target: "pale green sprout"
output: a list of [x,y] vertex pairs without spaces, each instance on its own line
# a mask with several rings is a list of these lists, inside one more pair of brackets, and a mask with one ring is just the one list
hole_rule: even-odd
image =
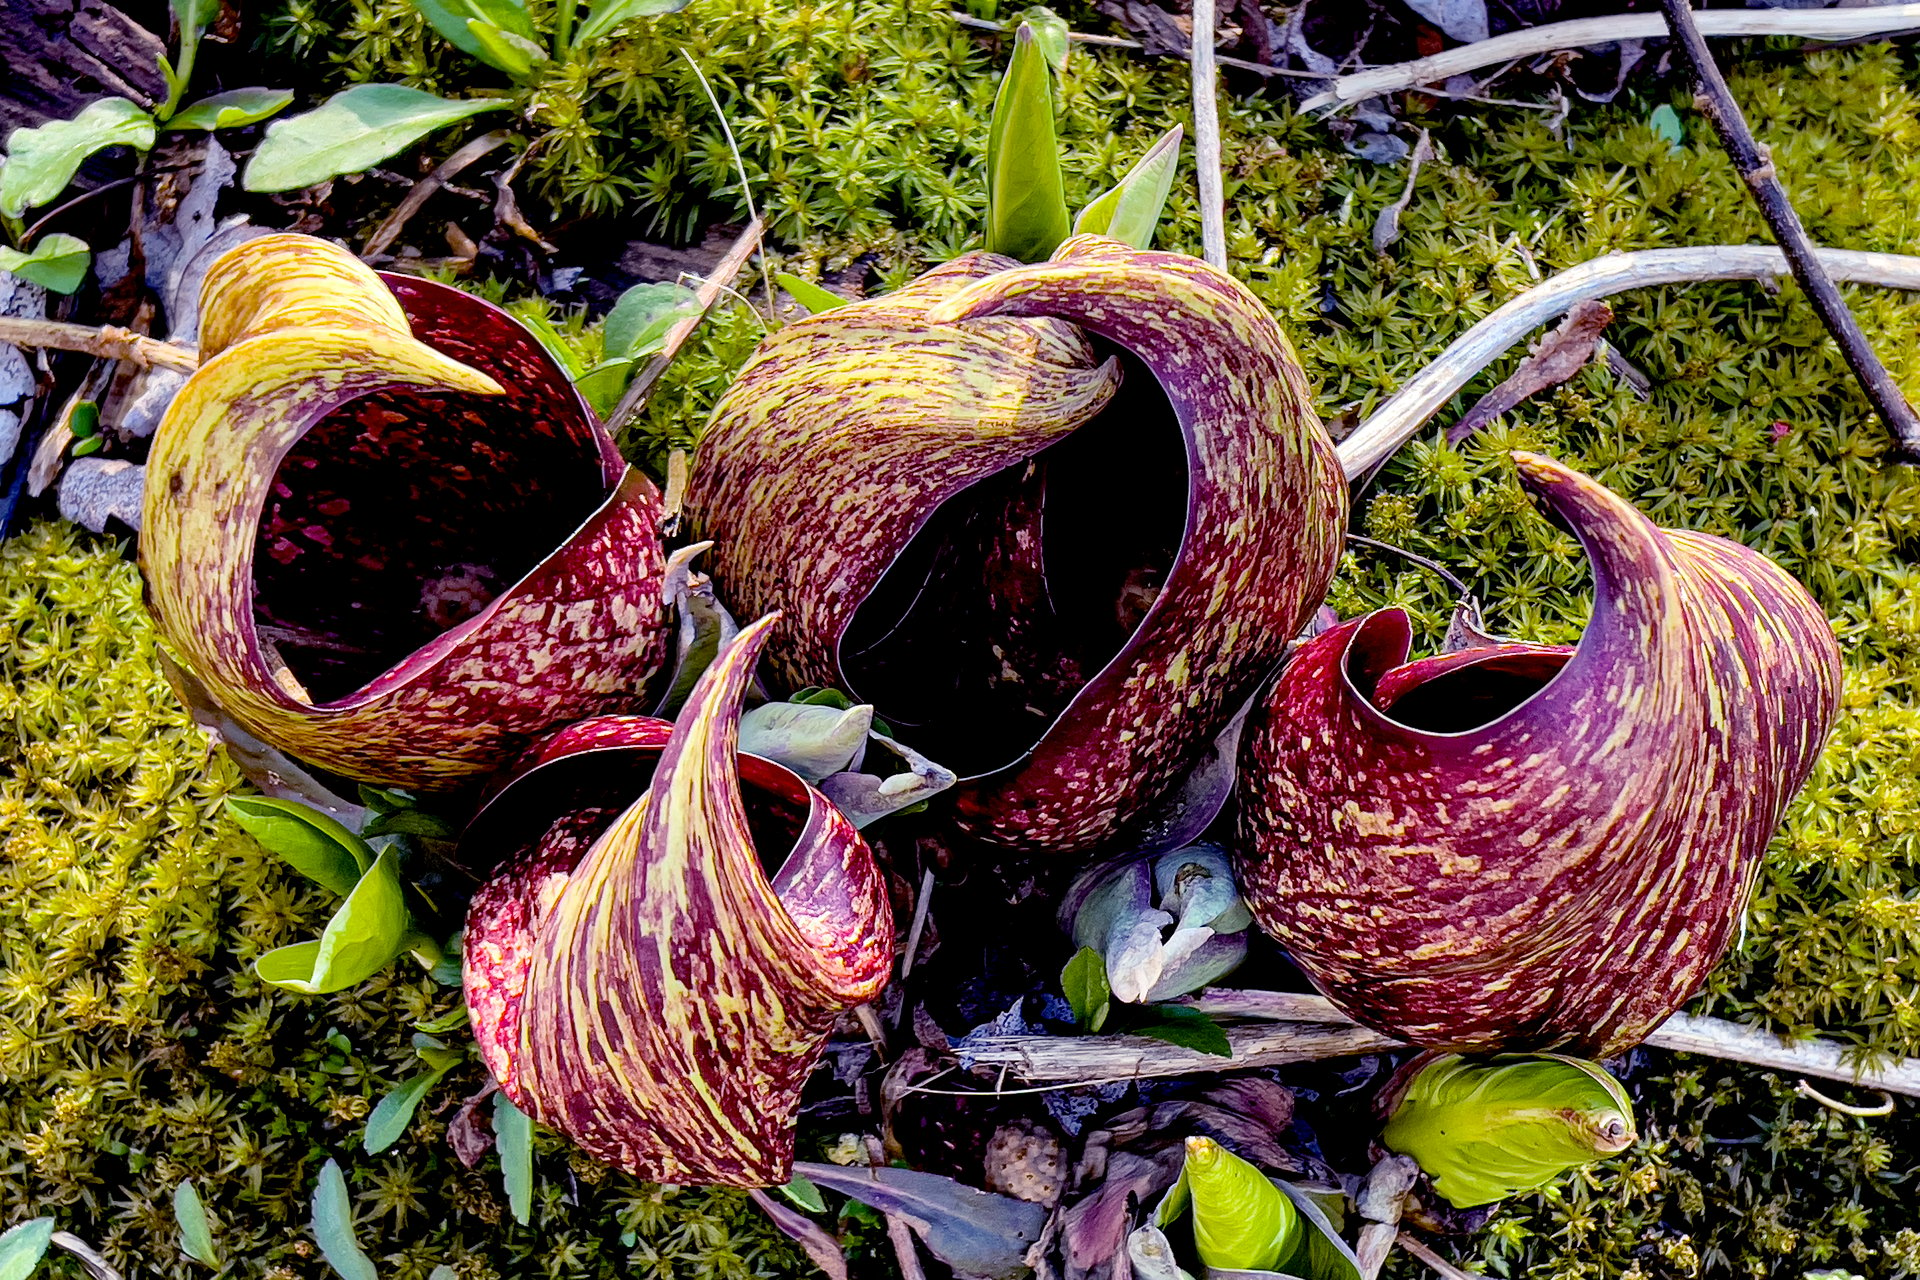
[[1470,1208],[1539,1189],[1567,1170],[1620,1153],[1637,1140],[1631,1101],[1620,1083],[1595,1063],[1559,1055],[1504,1055],[1478,1060],[1447,1054],[1421,1070],[1411,1083],[1385,1127],[1381,1140],[1391,1150],[1415,1158],[1441,1195],[1457,1208]]

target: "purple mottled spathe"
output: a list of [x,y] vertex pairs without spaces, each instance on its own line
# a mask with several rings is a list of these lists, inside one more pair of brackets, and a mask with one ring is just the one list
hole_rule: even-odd
[[813,316],[770,338],[717,407],[695,462],[687,508],[716,546],[716,581],[741,611],[785,610],[793,626],[770,654],[778,681],[840,687],[873,706],[900,739],[963,776],[957,812],[972,834],[1004,846],[1070,853],[1114,838],[1175,784],[1275,663],[1330,580],[1339,552],[1347,493],[1296,357],[1266,309],[1240,284],[1195,259],[1083,236],[1065,242],[1050,262],[1021,268],[978,257],[944,267],[894,295]]
[[1577,649],[1502,644],[1408,662],[1411,629],[1404,611],[1387,609],[1321,634],[1304,645],[1250,720],[1243,746],[1242,886],[1257,919],[1325,993],[1360,1022],[1421,1045],[1467,1049],[1559,1049],[1601,1057],[1635,1044],[1686,1001],[1730,945],[1771,832],[1811,768],[1837,713],[1840,659],[1826,618],[1800,585],[1761,554],[1717,537],[1659,528],[1598,483],[1541,456],[1515,455],[1523,484],[1580,537],[1595,570],[1594,615]]
[[839,1013],[878,994],[894,955],[892,918],[881,871],[859,833],[827,800],[784,767],[737,752],[738,708],[771,619],[745,629],[701,678],[675,725],[639,717],[603,717],[573,725],[542,746],[474,821],[460,847],[463,861],[499,866],[470,905],[463,962],[466,998],[483,1059],[514,1103],[600,1159],[661,1182],[764,1186],[788,1181],[799,1093]]

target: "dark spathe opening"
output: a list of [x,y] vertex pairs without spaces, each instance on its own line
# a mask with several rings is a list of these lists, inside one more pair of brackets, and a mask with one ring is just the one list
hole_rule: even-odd
[[[536,853],[554,870],[570,870],[649,786],[662,753],[656,748],[631,747],[589,751],[547,763],[508,788],[482,811],[463,838],[457,856],[465,869],[484,880],[502,862]],[[790,858],[808,818],[811,800],[807,788],[782,767],[744,755],[740,758],[742,795],[750,836],[765,876],[773,883]]]
[[1414,685],[1380,707],[1395,720],[1416,730],[1448,734],[1468,732],[1486,725],[1516,709],[1548,684],[1573,656],[1573,650],[1542,649],[1501,654],[1463,663]]
[[593,432],[579,410],[511,352],[476,358],[472,350],[449,349],[447,353],[486,369],[508,388],[502,397],[386,391],[343,405],[302,436],[277,470],[257,528],[254,562],[255,622],[259,633],[317,704],[342,699],[435,637],[472,617],[543,559],[604,502],[609,490]]
[[1006,766],[1027,752],[1073,697],[1127,644],[1161,589],[1178,553],[1188,512],[1188,464],[1184,439],[1161,387],[1139,362],[1122,354],[1122,385],[1101,415],[1032,459],[972,486],[937,509],[860,606],[841,641],[841,667],[852,694],[868,703],[912,746],[966,777]]

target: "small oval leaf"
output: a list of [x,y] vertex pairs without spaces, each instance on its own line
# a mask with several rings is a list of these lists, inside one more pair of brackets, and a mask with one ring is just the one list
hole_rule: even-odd
[[530,1222],[533,1181],[531,1142],[531,1120],[513,1104],[503,1091],[494,1094],[493,1115],[495,1141],[502,1168],[503,1183],[515,1221],[524,1226]]
[[90,249],[84,241],[66,233],[51,233],[41,238],[30,252],[23,253],[10,247],[0,246],[0,268],[27,282],[40,285],[55,293],[70,294],[76,291],[85,279],[91,262]]
[[378,1280],[378,1274],[370,1259],[359,1246],[356,1235],[351,1201],[342,1172],[336,1161],[329,1159],[321,1170],[313,1197],[311,1231],[329,1266],[341,1280]]
[[166,127],[173,130],[210,130],[239,127],[260,122],[278,113],[291,103],[294,95],[291,91],[249,86],[209,96],[187,106],[169,120]]
[[375,858],[367,844],[331,817],[298,803],[260,796],[229,796],[226,807],[237,823],[265,847],[313,881],[343,897],[350,895]]
[[221,1264],[213,1242],[210,1224],[203,1204],[192,1182],[186,1179],[176,1187],[173,1202],[174,1212],[179,1231],[181,1248],[189,1257],[210,1267],[218,1268]]
[[0,173],[0,214],[17,219],[28,209],[45,204],[64,191],[82,163],[97,151],[121,144],[143,151],[153,147],[156,127],[151,116],[126,98],[103,98],[90,103],[71,120],[53,120],[37,127],[16,129],[7,137],[7,161]]
[[0,1280],[26,1280],[43,1258],[49,1246],[54,1227],[53,1218],[43,1217],[22,1222],[0,1235]]
[[339,175],[358,172],[387,159],[429,133],[482,112],[506,108],[512,103],[498,98],[451,100],[401,85],[363,83],[336,94],[315,110],[274,122],[246,168],[242,185],[250,192],[273,192],[303,188]]

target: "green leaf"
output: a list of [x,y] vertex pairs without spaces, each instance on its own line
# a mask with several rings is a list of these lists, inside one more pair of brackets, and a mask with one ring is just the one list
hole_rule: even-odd
[[1303,1229],[1294,1202],[1258,1168],[1207,1137],[1188,1137],[1181,1177],[1190,1198],[1194,1248],[1201,1263],[1209,1269],[1240,1271],[1269,1271],[1296,1250]]
[[103,438],[95,437],[79,440],[72,449],[72,456],[76,458],[90,456],[102,451],[105,443]]
[[[406,950],[415,939],[397,870],[397,852],[390,848],[384,851],[332,917],[318,942],[286,947],[267,953],[256,962],[256,973],[266,982],[305,994],[323,994],[351,987],[380,971]],[[310,970],[304,975],[297,970],[300,959],[310,960]]]
[[169,120],[166,127],[175,130],[210,130],[245,126],[267,119],[284,109],[294,99],[291,91],[249,86],[209,96],[184,108]]
[[637,361],[630,359],[619,359],[600,363],[585,371],[577,379],[575,385],[599,417],[604,420],[615,408],[635,373]]
[[213,1242],[209,1221],[203,1204],[191,1180],[183,1180],[176,1188],[173,1200],[174,1212],[179,1231],[181,1249],[191,1258],[209,1267],[219,1268],[221,1263]]
[[522,312],[516,309],[513,314],[540,342],[547,352],[566,372],[570,380],[577,381],[587,373],[587,369],[574,347],[544,315]]
[[493,1123],[497,1151],[501,1162],[504,1186],[515,1221],[525,1226],[530,1220],[533,1182],[530,1119],[514,1105],[503,1091],[494,1094]]
[[1471,1059],[1449,1054],[1435,1060],[1413,1077],[1380,1138],[1390,1150],[1413,1157],[1434,1181],[1435,1190],[1457,1208],[1471,1208],[1538,1189],[1571,1168],[1618,1154],[1637,1139],[1631,1101],[1622,1086],[1597,1064],[1566,1056],[1541,1054]]
[[351,1202],[342,1172],[336,1161],[329,1159],[322,1168],[313,1197],[311,1231],[329,1266],[341,1280],[378,1280],[378,1274],[369,1258],[358,1245]]
[[273,985],[298,989],[294,984],[309,982],[320,945],[318,939],[273,949],[257,958],[254,965],[255,973],[261,980]]
[[26,210],[48,203],[65,189],[82,163],[93,154],[110,146],[127,145],[143,152],[152,147],[156,136],[153,117],[125,98],[103,98],[90,103],[71,120],[53,120],[37,127],[15,129],[7,140],[8,163],[0,171],[0,214],[19,219]]
[[444,818],[418,809],[400,809],[374,815],[363,827],[362,836],[369,839],[387,835],[411,835],[431,840],[452,841],[458,838],[459,828]]
[[43,1217],[26,1221],[17,1225],[0,1235],[0,1280],[25,1280],[39,1264],[49,1247],[54,1227],[53,1218]]
[[1110,1008],[1111,993],[1104,957],[1092,947],[1081,947],[1063,969],[1061,980],[1064,992],[1079,1025],[1088,1032],[1098,1032],[1104,1024]]
[[77,439],[84,439],[95,436],[98,432],[99,422],[99,408],[97,402],[90,400],[76,401],[68,420],[68,428]]
[[172,0],[171,8],[178,24],[182,52],[200,41],[205,31],[218,17],[221,0]]
[[816,283],[810,282],[785,272],[775,274],[775,280],[794,300],[811,314],[815,315],[836,309],[847,304],[849,300]]
[[1051,66],[1057,71],[1065,72],[1071,49],[1070,30],[1065,20],[1051,9],[1043,6],[1034,6],[1022,12],[1017,21],[1032,28],[1035,41]]
[[987,250],[1028,262],[1044,260],[1071,231],[1059,161],[1051,88],[1052,73],[1031,26],[1024,23],[1016,33],[1014,51],[996,98],[987,151],[988,210],[985,241]]
[[1142,249],[1149,248],[1177,172],[1182,129],[1177,125],[1162,136],[1114,187],[1103,193],[1083,209],[1073,226],[1076,233],[1104,235]]
[[1155,1006],[1152,1011],[1157,1020],[1140,1026],[1130,1028],[1128,1032],[1217,1056],[1232,1057],[1232,1049],[1224,1031],[1206,1014],[1186,1006]]
[[344,898],[351,894],[375,859],[374,853],[366,843],[328,815],[299,803],[260,796],[229,796],[225,805],[237,823],[260,843],[310,879]]
[[429,1034],[440,1034],[464,1028],[470,1024],[470,1014],[466,1005],[462,1003],[440,1017],[414,1024],[418,1032]]
[[545,48],[537,42],[479,19],[471,19],[468,23],[470,34],[482,50],[478,58],[517,79],[529,78],[535,66],[549,60]]
[[382,1097],[369,1116],[363,1136],[363,1149],[370,1154],[377,1154],[389,1148],[404,1135],[420,1103],[446,1073],[446,1068],[435,1068],[411,1077]]
[[659,16],[676,12],[685,7],[689,0],[598,0],[573,38],[574,45],[579,46],[603,38],[625,22],[638,18]]
[[[486,44],[476,35],[472,24],[477,22],[497,32],[513,34],[525,41],[537,42],[538,34],[524,0],[411,0],[413,6],[437,33],[469,56],[504,70],[513,70],[494,61]],[[544,55],[536,42],[534,48]]]
[[676,322],[699,311],[699,296],[693,291],[675,282],[634,285],[622,294],[606,317],[603,332],[603,359],[608,360],[630,360],[653,354],[663,347],[667,333]]
[[1667,141],[1671,149],[1678,150],[1683,146],[1685,139],[1685,129],[1678,113],[1671,105],[1663,104],[1653,109],[1647,121],[1655,135]]
[[825,1213],[827,1206],[817,1186],[803,1175],[795,1173],[790,1181],[778,1189],[783,1196],[802,1210],[814,1213]]
[[387,159],[429,133],[482,112],[510,107],[513,103],[500,97],[452,100],[400,85],[363,83],[336,94],[316,110],[273,122],[242,176],[244,189],[258,193],[299,189],[339,175],[358,172]]
[[27,282],[40,285],[56,293],[70,294],[76,291],[85,280],[91,261],[90,249],[86,243],[71,235],[55,232],[42,237],[31,252],[23,253],[10,247],[0,246],[0,268]]

